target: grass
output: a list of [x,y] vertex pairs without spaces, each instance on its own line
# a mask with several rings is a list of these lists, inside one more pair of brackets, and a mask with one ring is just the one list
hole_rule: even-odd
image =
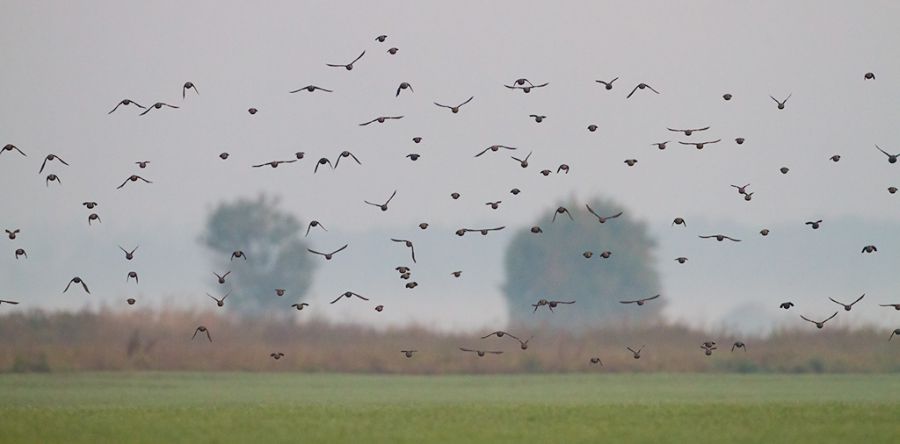
[[328,443],[529,442],[552,443],[603,442],[794,442],[897,442],[900,437],[900,375],[791,375],[595,374],[495,376],[389,376],[275,373],[76,373],[72,374],[0,375],[0,442],[317,442]]

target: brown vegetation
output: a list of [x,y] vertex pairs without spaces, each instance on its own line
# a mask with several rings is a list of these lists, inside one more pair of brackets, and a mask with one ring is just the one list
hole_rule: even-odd
[[[214,315],[208,312],[135,310],[130,312],[68,313],[22,312],[0,316],[0,371],[100,371],[123,370],[261,371],[405,373],[419,374],[549,372],[894,372],[900,371],[900,342],[887,340],[889,332],[832,328],[782,331],[763,339],[718,336],[677,325],[601,328],[580,333],[512,327],[508,331],[525,337],[534,336],[527,350],[521,350],[517,342],[507,337],[482,339],[477,334],[439,334],[420,328],[378,330],[356,326],[334,325],[318,322],[298,323],[290,319],[251,319]],[[504,350],[505,354],[480,357],[458,351],[458,347]],[[194,330],[200,323],[208,327],[214,340],[190,340]],[[699,343],[708,340],[716,340],[720,347],[711,357],[704,356]],[[640,360],[634,360],[625,347],[647,345]],[[729,351],[734,340],[743,340],[749,349]],[[401,349],[419,350],[410,360],[401,355]],[[284,352],[286,357],[276,361],[268,357],[271,352]],[[604,367],[589,364],[590,357],[601,357]]]

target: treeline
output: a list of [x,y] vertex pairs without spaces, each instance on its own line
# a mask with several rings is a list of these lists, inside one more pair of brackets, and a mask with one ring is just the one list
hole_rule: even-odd
[[[230,317],[203,311],[163,311],[138,310],[126,312],[47,313],[38,311],[11,313],[0,317],[0,372],[125,371],[274,371],[439,374],[466,373],[614,372],[900,372],[900,339],[888,342],[890,332],[871,329],[849,330],[834,328],[780,331],[766,338],[738,337],[694,330],[678,325],[645,324],[606,329],[600,328],[576,333],[553,329],[511,326],[507,331],[529,340],[527,350],[522,350],[518,341],[507,337],[480,339],[485,334],[438,334],[423,328],[380,329],[315,322],[297,323],[294,319]],[[481,357],[460,351],[459,347],[505,352]],[[720,347],[710,356],[705,356],[699,345],[713,339]],[[195,326],[202,324],[209,329],[213,343],[200,333],[192,340]],[[638,360],[625,347],[645,347]],[[746,342],[748,351],[730,349],[734,341]],[[407,360],[399,350],[415,349],[419,351]],[[268,355],[280,351],[286,356],[276,361]],[[589,363],[591,357],[601,358],[603,365]]]

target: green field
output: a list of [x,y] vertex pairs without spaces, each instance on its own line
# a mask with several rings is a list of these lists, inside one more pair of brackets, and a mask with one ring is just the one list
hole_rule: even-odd
[[95,373],[77,374],[0,375],[0,442],[316,442],[329,443],[528,442],[551,443],[596,442],[761,442],[866,442],[900,442],[900,376],[894,375],[605,375],[599,374],[504,376],[389,376],[232,373]]

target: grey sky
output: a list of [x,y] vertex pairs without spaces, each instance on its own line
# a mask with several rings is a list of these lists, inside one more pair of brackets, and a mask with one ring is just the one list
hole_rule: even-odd
[[[632,215],[647,221],[660,242],[660,263],[665,291],[673,296],[667,313],[671,318],[710,323],[741,304],[770,301],[770,293],[786,292],[832,311],[823,290],[868,292],[872,302],[897,302],[893,287],[900,241],[889,229],[900,222],[900,203],[885,188],[900,185],[900,165],[889,165],[873,144],[900,153],[898,58],[900,6],[894,2],[649,2],[616,4],[601,2],[360,2],[354,5],[325,2],[91,2],[89,7],[71,2],[6,1],[0,8],[0,145],[13,142],[30,156],[0,155],[2,226],[24,229],[17,245],[30,250],[28,264],[0,256],[1,283],[34,306],[81,307],[87,298],[57,292],[78,272],[104,290],[90,300],[116,301],[137,290],[123,283],[129,266],[144,274],[140,289],[149,299],[204,303],[210,264],[197,239],[209,208],[220,200],[266,192],[282,196],[282,205],[305,221],[318,218],[332,230],[311,240],[322,248],[352,239],[347,258],[321,266],[312,289],[313,300],[326,300],[350,286],[384,294],[397,287],[398,308],[387,317],[394,324],[416,320],[445,328],[472,327],[505,319],[500,293],[503,251],[510,234],[457,240],[451,232],[462,226],[497,225],[526,226],[559,199],[604,194],[622,203]],[[423,274],[436,282],[407,297],[394,276],[377,268],[384,255],[401,260],[405,251],[380,240],[387,236],[417,236]],[[655,141],[687,139],[664,128],[710,125],[712,129],[689,139],[723,138],[702,151],[672,143],[665,152],[649,146]],[[522,170],[505,153],[473,154],[496,142],[534,151],[530,168]],[[42,157],[52,151],[73,165],[53,168],[64,185],[46,187],[37,172]],[[347,148],[364,162],[312,175],[315,159],[335,156]],[[138,117],[133,107],[106,114],[123,97],[148,105],[160,100],[183,106]],[[746,241],[732,246],[697,243],[701,228],[735,235]],[[115,189],[135,168],[135,160],[153,161],[141,174],[156,183]],[[840,221],[841,236],[803,231],[803,220]],[[252,164],[291,157],[294,151],[306,151],[306,160],[274,170],[248,168]],[[520,76],[551,85],[527,95],[502,87]],[[82,200],[97,200],[103,225],[88,228]],[[124,264],[115,245],[141,244],[140,263]],[[321,314],[332,319],[371,319],[371,313],[344,308]],[[454,269],[470,270],[457,289],[437,282]],[[396,188],[399,194],[385,214],[361,202],[386,198]],[[728,184],[751,182],[755,200],[745,203]],[[475,100],[455,115],[431,102],[458,103],[474,94]],[[690,267],[673,269],[670,256],[690,247]],[[638,82],[647,82],[662,93],[624,97]],[[286,93],[311,83],[335,90],[332,94]],[[362,127],[357,125],[376,116],[399,114],[405,119]],[[541,177],[538,170],[572,164],[571,174]],[[324,66],[351,61],[364,49],[367,55],[350,71]],[[181,85],[190,79],[201,93],[181,99]],[[859,247],[874,242],[881,251],[872,257],[859,257]],[[411,82],[416,92],[393,97],[401,81]],[[691,223],[685,231],[668,227],[675,215]],[[890,314],[874,310],[862,316],[884,323]],[[794,94],[782,111],[767,96],[782,97]],[[421,233],[414,226],[424,220],[440,231]],[[593,82],[618,77],[613,92]],[[504,199],[501,211],[490,211],[483,202]],[[767,225],[774,235],[764,241],[755,232]],[[413,151],[423,155],[415,164],[402,157]],[[549,116],[539,125],[527,117],[532,113]],[[515,185],[525,192],[514,199],[507,192]],[[621,163],[632,156],[640,161],[633,169]],[[844,156],[838,165],[826,160],[836,152]],[[215,157],[224,150],[233,155],[226,163]],[[862,81],[866,70],[876,73],[876,81]],[[783,164],[792,168],[786,177],[776,171]],[[390,36],[385,44],[373,41],[381,33]],[[593,134],[584,129],[593,122],[601,128]],[[480,311],[458,302],[481,303]]]

